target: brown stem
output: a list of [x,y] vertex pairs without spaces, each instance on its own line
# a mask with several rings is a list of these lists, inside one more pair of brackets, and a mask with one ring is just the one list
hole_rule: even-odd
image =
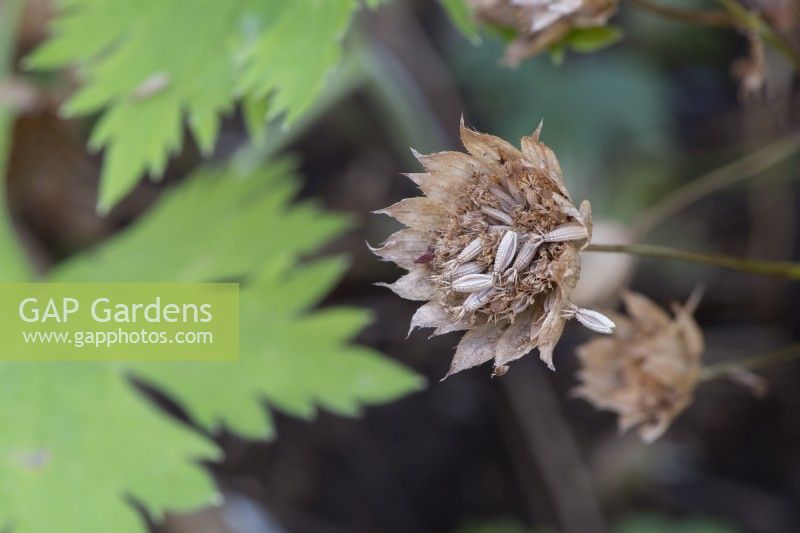
[[701,375],[701,380],[706,381],[720,377],[726,376],[739,369],[755,370],[773,366],[795,359],[800,358],[800,344],[795,344],[777,350],[739,359],[735,361],[718,363],[704,368]]
[[764,276],[768,276],[796,280],[800,280],[800,264],[791,262],[765,261],[758,261],[722,255],[697,253],[658,245],[640,244],[590,244],[585,250],[589,252],[624,253],[645,257],[680,260],[739,271]]
[[[564,418],[559,402],[544,366],[528,358],[518,362],[512,371],[498,380],[509,406],[504,412],[509,438],[513,439],[509,445],[512,452],[517,450],[514,459],[519,462],[521,476],[526,483],[536,482],[530,478],[539,478],[545,484],[551,507],[559,522],[558,532],[571,533],[599,532],[606,531],[601,509],[588,467],[569,425]],[[531,477],[529,469],[524,467],[530,460],[538,469],[537,475]],[[539,509],[538,516],[547,512]],[[526,451],[529,457],[524,456],[521,451]]]

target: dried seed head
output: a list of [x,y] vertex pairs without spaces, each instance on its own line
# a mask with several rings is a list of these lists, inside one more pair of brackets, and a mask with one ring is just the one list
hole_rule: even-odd
[[522,60],[547,49],[564,38],[574,28],[603,26],[617,8],[617,0],[468,0],[475,17],[482,22],[492,25],[516,30],[516,39],[508,45],[504,59],[507,64],[516,65]]
[[[450,373],[489,360],[485,357],[461,357],[469,353],[493,354],[496,368],[503,367],[537,347],[548,365],[571,306],[570,297],[580,271],[579,251],[590,239],[590,229],[583,224],[582,214],[569,199],[557,159],[550,149],[539,141],[539,133],[522,139],[521,151],[500,138],[466,129],[462,124],[462,140],[468,153],[444,152],[428,155],[415,154],[427,172],[410,175],[426,196],[404,200],[383,211],[409,226],[374,252],[412,271],[393,286],[399,294],[429,300],[418,313],[415,324],[435,328],[437,332],[465,329],[471,331],[463,339]],[[584,319],[599,328],[603,322],[588,311]],[[424,254],[425,262],[415,261]]]
[[[686,307],[674,306],[674,318],[641,294],[626,293],[622,295],[629,316],[615,316],[616,329],[613,336],[591,340],[577,348],[581,366],[579,377],[581,383],[575,390],[575,394],[589,401],[598,408],[615,411],[618,415],[619,426],[622,431],[635,426],[643,440],[650,442],[659,437],[679,413],[689,406],[700,374],[700,357],[703,350],[703,338],[702,333]],[[593,325],[600,325],[609,318],[575,313],[577,320],[589,319]]]

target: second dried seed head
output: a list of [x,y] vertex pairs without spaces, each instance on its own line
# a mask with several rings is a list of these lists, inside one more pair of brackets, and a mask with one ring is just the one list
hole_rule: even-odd
[[508,44],[503,62],[513,66],[519,64],[523,59],[540,53],[563,39],[575,28],[589,28],[604,25],[617,9],[618,0],[468,0],[476,19],[484,23],[515,30],[517,37]]

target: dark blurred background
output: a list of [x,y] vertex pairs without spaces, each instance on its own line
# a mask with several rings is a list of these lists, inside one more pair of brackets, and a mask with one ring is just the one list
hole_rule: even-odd
[[[502,531],[567,530],[800,532],[800,363],[762,371],[769,382],[769,394],[756,400],[746,388],[721,380],[702,385],[691,408],[652,446],[616,431],[614,417],[570,396],[577,364],[573,348],[588,336],[569,327],[556,352],[556,373],[549,372],[533,355],[517,363],[505,378],[491,379],[487,368],[474,369],[442,381],[458,335],[429,339],[423,331],[405,338],[414,304],[372,284],[397,278],[401,271],[369,254],[364,242],[380,243],[395,227],[389,218],[368,214],[416,191],[400,172],[419,171],[408,147],[424,152],[458,148],[457,128],[460,114],[474,127],[514,141],[544,121],[543,140],[557,151],[573,198],[591,198],[599,229],[594,242],[625,242],[635,217],[683,182],[797,130],[798,104],[792,71],[781,57],[768,51],[767,89],[760,98],[742,99],[730,65],[747,54],[747,39],[733,32],[666,21],[624,7],[615,21],[626,30],[622,42],[595,55],[570,54],[560,66],[541,56],[512,71],[497,64],[504,44],[489,36],[475,47],[456,31],[436,1],[396,1],[361,17],[346,44],[352,74],[329,101],[289,133],[278,133],[250,149],[240,116],[227,119],[215,158],[223,160],[235,155],[258,159],[284,152],[298,157],[306,180],[303,196],[320,198],[328,208],[358,213],[362,226],[326,251],[348,252],[354,266],[327,303],[346,303],[374,309],[376,320],[359,338],[428,377],[428,389],[353,420],[322,413],[311,423],[281,418],[275,443],[245,442],[232,435],[218,435],[228,455],[225,463],[211,466],[229,497],[225,507],[170,519],[158,530],[175,533],[298,531],[319,532]],[[72,85],[69,75],[46,86],[15,124],[10,175],[10,197],[15,216],[40,270],[130,225],[169,186],[202,162],[191,143],[172,162],[164,183],[144,183],[105,219],[94,214],[100,160],[84,150],[89,121],[63,121],[55,110]],[[614,306],[609,296],[625,284],[664,304],[685,299],[698,283],[706,287],[697,318],[707,337],[706,363],[742,357],[800,340],[796,284],[669,262],[593,256],[584,269],[586,302]],[[777,260],[795,259],[798,160],[792,159],[745,183],[701,200],[657,226],[645,240],[689,249]],[[30,1],[20,44],[20,56],[41,40],[51,7],[43,0]]]

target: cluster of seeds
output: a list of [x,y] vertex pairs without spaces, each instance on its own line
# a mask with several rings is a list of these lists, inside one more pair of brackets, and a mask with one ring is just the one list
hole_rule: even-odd
[[[472,324],[483,319],[491,323],[514,318],[547,294],[557,283],[549,267],[554,257],[562,256],[565,248],[561,243],[587,242],[590,236],[591,221],[587,206],[583,213],[556,190],[556,185],[530,165],[512,165],[511,170],[515,175],[500,178],[494,175],[475,174],[455,203],[454,214],[447,229],[438,232],[430,258],[434,281],[442,289],[443,303],[457,320],[468,319]],[[614,326],[612,322],[595,317],[600,313],[571,306],[563,311],[565,318],[575,317],[590,329],[608,334]]]

